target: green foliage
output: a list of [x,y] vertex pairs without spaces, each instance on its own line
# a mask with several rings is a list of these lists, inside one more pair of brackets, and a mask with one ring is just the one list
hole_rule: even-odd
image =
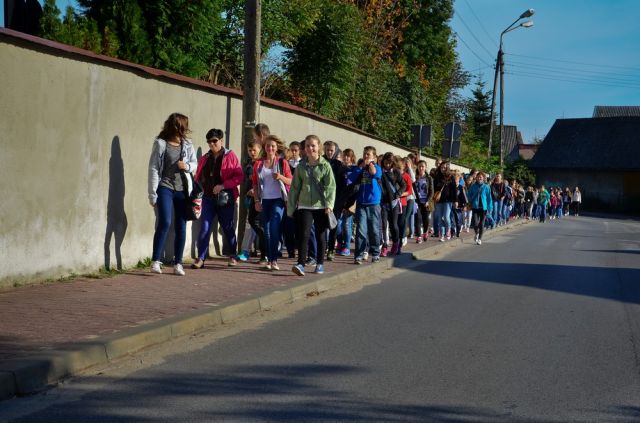
[[515,161],[508,164],[504,171],[505,178],[510,180],[515,179],[524,185],[535,185],[536,180],[536,176],[534,172],[530,168],[529,170],[528,161],[521,158]]

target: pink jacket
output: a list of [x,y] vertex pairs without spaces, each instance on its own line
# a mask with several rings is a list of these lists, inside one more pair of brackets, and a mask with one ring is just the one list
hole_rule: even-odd
[[[232,190],[234,201],[238,198],[239,194],[238,186],[243,182],[244,176],[241,166],[237,157],[233,151],[225,149],[223,155],[221,166],[221,177],[225,189]],[[195,180],[200,181],[201,172],[212,153],[208,152],[199,159]]]

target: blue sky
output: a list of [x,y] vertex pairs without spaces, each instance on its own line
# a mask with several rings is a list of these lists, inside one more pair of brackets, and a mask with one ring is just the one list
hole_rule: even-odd
[[[521,28],[504,35],[505,67],[505,123],[519,126],[526,143],[536,136],[545,136],[556,118],[591,117],[594,105],[640,105],[640,0],[455,0],[455,14],[451,24],[459,38],[457,50],[465,70],[482,77],[490,90],[493,85],[493,67],[498,48],[499,34],[525,10],[531,8],[535,9],[533,28]],[[58,0],[57,5],[62,11],[70,4],[75,6],[75,0]],[[0,7],[0,21],[4,23],[3,9]],[[469,96],[470,88],[462,92]]]
[[519,126],[526,143],[536,136],[546,135],[556,118],[591,117],[594,105],[640,105],[640,21],[640,1],[632,0],[456,0],[452,27],[459,36],[457,51],[465,70],[481,75],[488,89],[493,88],[494,66],[500,33],[526,10],[532,7],[536,12],[530,19],[534,21],[534,27],[514,30],[503,37],[505,56],[505,123]]

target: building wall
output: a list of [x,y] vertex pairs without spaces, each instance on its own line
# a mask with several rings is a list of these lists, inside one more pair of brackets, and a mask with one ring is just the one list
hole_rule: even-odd
[[[56,43],[30,42],[1,30],[0,35],[0,81],[2,88],[0,99],[0,118],[1,136],[0,175],[4,188],[0,211],[0,254],[5,265],[0,268],[0,287],[97,270],[104,265],[127,267],[150,255],[155,222],[154,212],[147,201],[147,167],[153,139],[170,113],[178,111],[189,116],[195,146],[206,151],[204,135],[209,128],[218,127],[227,130],[228,146],[240,155],[242,107],[240,93],[178,79],[93,55],[60,50]],[[261,108],[261,120],[286,141],[300,140],[312,132],[324,140],[333,139],[343,148],[352,147],[359,156],[364,145],[375,145],[380,152],[390,151],[405,156],[409,151],[301,110],[287,110],[272,102]],[[193,238],[197,231],[197,225],[187,230],[186,255],[194,254]]]
[[611,211],[640,214],[640,172],[621,172],[546,170],[536,170],[538,185],[543,184],[547,187],[570,187],[572,191],[577,185],[582,193],[582,201],[585,208],[597,211]]

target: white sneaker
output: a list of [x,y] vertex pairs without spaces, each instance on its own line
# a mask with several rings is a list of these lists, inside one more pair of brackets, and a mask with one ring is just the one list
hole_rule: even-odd
[[442,236],[441,235],[440,242],[445,242],[445,238],[446,237]]
[[402,246],[406,246],[407,244],[407,237],[403,237],[402,240]]
[[151,265],[151,267],[150,271],[153,273],[161,274],[162,273],[161,266],[161,262],[159,261],[153,261]]
[[182,264],[179,263],[174,266],[174,274],[177,275],[181,276],[185,276],[185,273]]
[[366,261],[367,261],[369,254],[368,252],[364,252],[363,255],[363,260]]
[[479,238],[479,234],[476,233],[474,237],[474,242],[477,242]]
[[476,242],[477,245],[481,245],[482,243],[481,239],[477,239]]

